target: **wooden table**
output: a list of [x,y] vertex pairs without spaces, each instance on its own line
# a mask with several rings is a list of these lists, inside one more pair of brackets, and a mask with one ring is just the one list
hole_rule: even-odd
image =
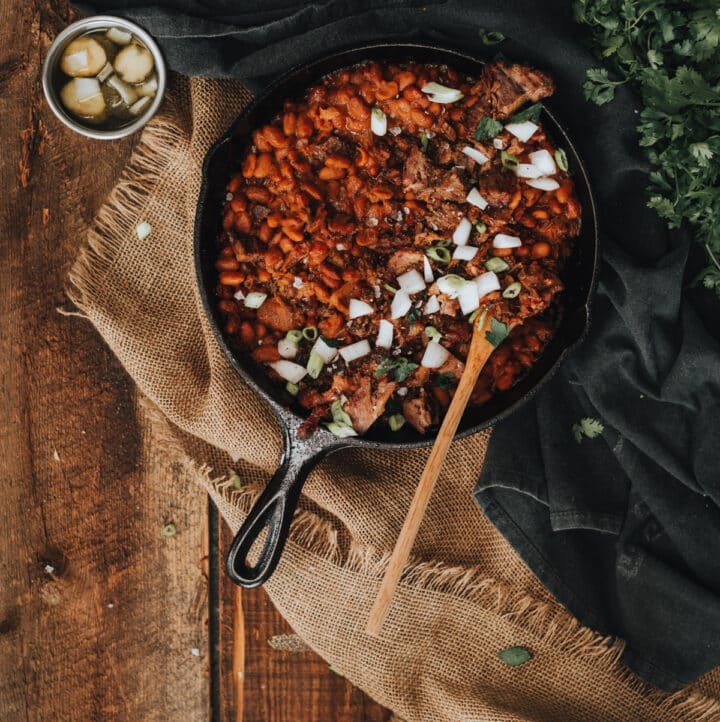
[[[0,174],[1,292],[0,371],[4,416],[0,441],[2,472],[0,556],[0,720],[82,721],[87,720],[230,720],[294,722],[388,721],[390,714],[329,669],[325,662],[308,650],[288,651],[297,640],[275,610],[262,590],[238,593],[219,568],[228,536],[206,496],[177,470],[152,434],[132,382],[87,321],[58,312],[71,309],[64,294],[66,275],[96,208],[113,185],[135,141],[86,141],[57,122],[43,102],[39,79],[42,60],[52,39],[73,17],[66,0],[51,2],[0,1]],[[161,528],[172,521],[178,532],[162,538]]]

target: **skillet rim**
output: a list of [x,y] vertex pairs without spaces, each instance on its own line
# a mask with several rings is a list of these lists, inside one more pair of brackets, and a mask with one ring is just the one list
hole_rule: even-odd
[[[294,65],[275,79],[237,115],[228,128],[209,148],[204,158],[201,170],[201,184],[197,201],[194,228],[193,253],[196,281],[204,312],[216,340],[233,367],[256,394],[268,402],[278,417],[279,423],[286,429],[297,425],[297,421],[305,418],[290,406],[282,403],[261,386],[228,343],[216,319],[204,275],[202,253],[204,246],[202,236],[204,214],[208,211],[208,203],[212,182],[210,175],[211,165],[218,152],[235,137],[239,125],[250,115],[263,107],[276,91],[299,75],[312,71],[316,67],[335,61],[334,68],[320,73],[319,77],[372,59],[337,62],[353,53],[383,52],[389,49],[406,51],[410,55],[413,50],[442,53],[445,57],[439,63],[449,65],[447,56],[453,56],[478,66],[487,64],[487,60],[456,48],[429,43],[386,40],[347,45],[325,54],[317,56],[307,62]],[[587,169],[564,124],[560,123],[547,103],[551,98],[543,100],[543,115],[549,118],[553,127],[551,133],[559,135],[571,150],[577,162],[573,175],[574,180],[581,177],[590,207],[582,206],[581,229],[589,222],[591,227],[586,242],[591,248],[592,258],[590,279],[582,303],[572,309],[575,314],[583,312],[585,317],[580,331],[569,341],[565,341],[551,365],[546,371],[525,393],[494,415],[457,432],[453,438],[457,440],[467,438],[507,418],[532,398],[553,377],[568,354],[584,341],[588,334],[592,318],[592,301],[597,287],[601,257],[597,207]],[[431,447],[437,436],[437,429],[432,433],[418,439],[388,441],[363,437],[335,438],[336,445],[385,449],[408,449]]]

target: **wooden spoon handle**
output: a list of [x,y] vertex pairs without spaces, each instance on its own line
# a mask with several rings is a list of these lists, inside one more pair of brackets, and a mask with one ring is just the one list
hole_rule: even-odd
[[490,324],[490,315],[486,314],[483,323],[476,322],[465,368],[451,403],[446,414],[420,480],[392,554],[380,588],[366,626],[366,633],[374,636],[378,634],[387,615],[391,600],[408,559],[434,487],[474,386],[483,367],[495,348],[485,337]]

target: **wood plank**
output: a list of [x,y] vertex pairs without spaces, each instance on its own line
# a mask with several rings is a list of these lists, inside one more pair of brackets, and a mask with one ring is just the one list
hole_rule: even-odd
[[[24,2],[13,0],[0,3],[0,363],[0,375],[5,421],[0,430],[1,488],[0,511],[0,720],[205,720],[208,713],[203,579],[198,568],[201,522],[207,502],[158,452],[160,447],[138,421],[134,391],[130,380],[87,321],[61,316],[55,308],[66,304],[63,290],[66,276],[92,214],[113,184],[132,147],[132,141],[108,142],[86,140],[59,125],[41,101],[40,66],[51,37],[70,20],[67,2]],[[168,520],[176,524],[178,535],[163,539],[159,531]]]
[[[323,659],[307,648],[296,651],[273,648],[272,643],[281,647],[291,647],[299,641],[288,624],[275,609],[263,589],[241,590],[245,634],[244,641],[244,709],[242,718],[237,718],[232,674],[234,602],[237,588],[223,575],[220,580],[221,588],[221,688],[222,720],[245,722],[386,722],[392,718],[392,714],[330,669]],[[229,546],[232,535],[221,520],[221,559]]]

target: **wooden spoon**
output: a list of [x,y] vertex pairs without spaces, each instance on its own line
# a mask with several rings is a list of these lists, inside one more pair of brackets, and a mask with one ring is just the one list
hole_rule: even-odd
[[366,633],[375,636],[379,633],[387,614],[394,593],[409,556],[437,479],[472,391],[482,369],[496,346],[485,335],[490,328],[491,318],[488,312],[474,323],[473,335],[464,370],[452,401],[448,409],[425,467],[395,546],[366,626]]

